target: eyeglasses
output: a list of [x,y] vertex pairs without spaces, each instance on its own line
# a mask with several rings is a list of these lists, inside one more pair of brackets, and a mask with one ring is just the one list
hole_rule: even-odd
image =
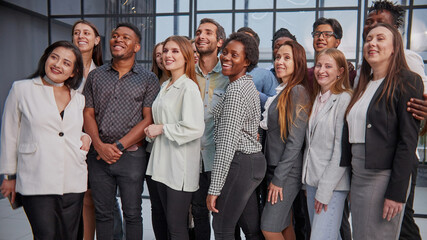
[[324,38],[329,38],[333,36],[333,37],[337,38],[337,36],[334,32],[330,31],[322,31],[324,32],[318,31],[316,31],[311,33],[314,39],[315,38],[319,38],[322,34]]

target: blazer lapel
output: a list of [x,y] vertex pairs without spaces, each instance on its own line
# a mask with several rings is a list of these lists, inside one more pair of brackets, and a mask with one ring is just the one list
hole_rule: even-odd
[[[321,118],[325,116],[334,105],[336,102],[338,97],[339,96],[335,94],[331,94],[331,95],[326,103],[323,107],[316,115],[313,120],[309,122],[310,136],[315,129],[317,125],[317,124]],[[317,101],[316,104],[317,106]]]

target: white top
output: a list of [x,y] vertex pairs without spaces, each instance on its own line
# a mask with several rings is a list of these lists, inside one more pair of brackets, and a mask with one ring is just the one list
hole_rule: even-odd
[[411,50],[407,49],[404,50],[405,56],[405,58],[410,69],[412,71],[416,73],[421,77],[424,84],[424,93],[427,93],[427,77],[425,74],[425,67],[424,62],[421,56],[415,52]]
[[184,74],[171,85],[167,87],[171,80],[170,78],[163,84],[159,93],[152,105],[152,112],[154,124],[163,124],[163,134],[159,135],[155,138],[146,174],[151,175],[153,180],[160,182],[175,190],[180,191],[195,192],[198,188],[200,164],[200,138],[203,134],[204,128],[204,110],[200,92],[197,85]]
[[371,127],[366,125],[366,117],[369,105],[374,95],[378,88],[381,84],[383,82],[384,78],[378,80],[372,81],[374,80],[370,80],[365,91],[363,94],[352,107],[347,117],[349,132],[349,143],[365,143],[365,129]]
[[286,86],[288,84],[284,83],[281,83],[280,85],[275,88],[277,94],[271,97],[268,97],[265,103],[264,107],[264,111],[262,114],[262,120],[260,123],[260,127],[265,130],[268,130],[267,122],[268,116],[268,111],[269,107],[274,100],[278,95]]
[[[78,89],[76,90],[80,93],[82,93],[86,82],[86,77],[85,79],[83,76],[82,81]],[[96,68],[96,66],[93,60],[92,60],[89,71],[88,73],[89,73]]]
[[2,122],[1,139],[0,173],[9,174],[17,173],[16,191],[24,195],[79,193],[86,191],[87,187],[87,178],[86,151],[80,150],[83,122],[83,111],[85,104],[84,96],[74,90],[70,90],[71,99],[64,111],[64,118],[62,119],[58,110],[54,96],[53,87],[44,85],[40,77],[14,82],[5,103]]

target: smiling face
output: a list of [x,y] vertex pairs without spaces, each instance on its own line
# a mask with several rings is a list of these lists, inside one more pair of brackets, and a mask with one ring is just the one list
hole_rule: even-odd
[[283,45],[285,42],[290,41],[294,41],[291,38],[287,37],[281,37],[277,39],[276,39],[274,43],[273,56],[275,60],[276,56],[276,55],[281,45]]
[[222,74],[229,77],[230,82],[234,81],[246,74],[247,67],[249,66],[249,62],[246,58],[245,49],[244,45],[240,41],[231,40],[225,47],[222,51],[220,58],[222,66]]
[[163,44],[159,44],[156,48],[155,50],[156,58],[156,63],[159,68],[163,71],[165,70],[163,63],[162,57],[163,49]]
[[119,59],[121,60],[126,59],[133,58],[136,52],[140,51],[140,44],[138,43],[138,39],[137,35],[133,31],[133,30],[127,27],[123,26],[113,30],[110,41],[110,48],[111,54],[114,59]]
[[222,40],[218,41],[216,31],[217,31],[217,27],[215,24],[211,23],[202,23],[204,24],[200,24],[196,32],[195,45],[199,54],[202,55],[208,55],[215,52],[218,48],[222,46]]
[[344,72],[344,68],[342,67],[340,68],[332,57],[326,54],[321,54],[317,59],[314,70],[314,75],[317,82],[320,86],[321,88],[321,92],[323,93],[327,92],[338,79],[340,75]]
[[170,71],[173,77],[179,77],[183,75],[185,71],[185,63],[186,63],[182,52],[179,46],[176,42],[172,41],[168,41],[164,46],[163,48],[163,52],[162,57],[164,66],[166,70]]
[[288,45],[284,45],[279,48],[277,52],[274,64],[276,75],[277,77],[281,79],[283,83],[287,83],[288,81],[291,77],[294,72],[294,67],[295,65],[293,57],[292,47]]
[[94,47],[100,42],[100,37],[95,35],[95,33],[93,29],[88,25],[83,23],[79,23],[74,27],[73,34],[73,41],[74,45],[76,45],[82,53],[88,52],[92,52]]
[[391,57],[394,52],[393,47],[393,35],[391,31],[386,28],[381,26],[382,27],[377,27],[373,29],[368,33],[363,49],[363,53],[364,57],[371,67],[374,68],[378,66],[385,66],[389,64]]
[[[323,34],[319,34],[321,35],[317,37],[313,37],[313,47],[316,52],[319,52],[324,49],[329,48],[337,48],[339,45],[341,40],[340,39],[336,39],[335,36],[325,37],[325,35]],[[317,26],[317,27],[314,32],[334,32],[333,28],[328,24],[324,24]]]
[[76,61],[76,57],[72,50],[62,47],[56,47],[50,54],[47,59],[45,63],[45,72],[48,78],[57,83],[61,83],[65,81],[74,76],[74,66]]

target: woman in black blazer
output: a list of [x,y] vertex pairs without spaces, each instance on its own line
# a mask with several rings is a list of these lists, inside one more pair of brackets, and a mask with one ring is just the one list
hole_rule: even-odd
[[406,110],[409,98],[422,98],[423,84],[420,77],[409,70],[404,56],[402,40],[400,34],[393,26],[386,24],[378,24],[368,31],[363,48],[364,58],[361,69],[360,80],[347,110],[347,120],[343,134],[343,149],[341,166],[352,166],[351,197],[351,203],[353,234],[353,239],[398,239],[403,215],[401,211],[405,203],[412,170],[417,165],[417,159],[415,154],[417,143],[420,122],[412,117]]

